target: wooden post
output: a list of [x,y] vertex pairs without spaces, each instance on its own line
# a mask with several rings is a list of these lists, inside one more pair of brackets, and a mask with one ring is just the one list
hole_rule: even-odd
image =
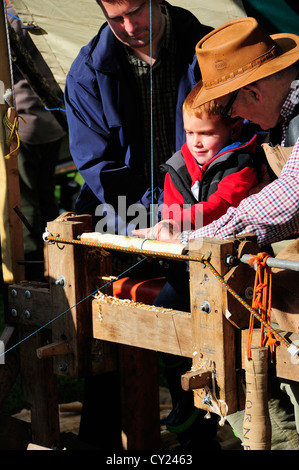
[[268,380],[267,376],[268,362],[267,364],[268,351],[268,347],[252,347],[251,350],[252,359],[245,358],[246,382],[246,397],[245,412],[243,426],[243,438],[244,450],[271,450],[271,426],[268,405],[268,397],[267,384]]
[[[86,298],[100,286],[101,260],[99,252],[89,247],[70,244],[48,243],[48,264],[50,289],[53,317],[58,317],[53,325],[53,342],[68,341],[70,353],[54,357],[54,369],[56,373],[72,377],[83,377],[92,374],[91,359],[92,343],[91,298]],[[91,231],[91,216],[77,216],[73,214],[66,213],[47,224],[47,229],[52,235],[71,240],[75,239],[84,232]],[[97,263],[98,271],[94,270]]]
[[[209,400],[213,393],[213,398],[218,400],[216,404],[219,408],[221,415],[226,415],[226,405],[229,413],[234,413],[238,408],[236,380],[236,361],[235,328],[227,319],[227,291],[225,287],[204,264],[196,261],[189,262],[190,270],[190,285],[193,340],[193,369],[202,372],[210,371],[212,375],[211,395],[207,394],[207,388],[200,388],[195,390],[194,398],[195,406],[210,411],[212,406]],[[189,249],[191,253],[201,254],[210,258],[210,263],[218,272],[221,276],[225,275],[228,269],[224,262],[225,256],[233,254],[233,242],[213,239],[196,239],[190,243]]]
[[25,400],[31,405],[31,418],[32,440],[35,444],[51,447],[59,447],[60,441],[60,435],[56,378],[53,372],[53,363],[51,358],[41,360],[37,358],[36,350],[47,342],[51,340],[51,332],[45,329],[35,334],[36,328],[19,325],[19,330],[20,340],[27,337],[29,333],[35,333],[32,337],[20,344],[20,361],[22,376],[22,388]]
[[9,112],[9,119],[13,122],[16,117],[16,113],[14,108],[9,109],[8,105],[4,98],[5,93],[13,88],[10,70],[9,46],[7,38],[6,13],[5,2],[1,0],[0,11],[0,117],[0,226],[1,240],[2,266],[4,282],[17,282],[24,279],[24,267],[18,264],[18,260],[23,260],[24,256],[22,229],[22,222],[12,208],[17,205],[20,206],[20,195],[17,156],[18,152],[14,152],[9,159],[4,157],[9,154],[10,149],[6,142],[7,134],[7,130],[3,123],[4,116]]
[[120,363],[120,377],[122,404],[122,441],[124,449],[129,450],[151,450],[160,448],[160,429],[158,367],[158,360],[156,352],[140,348],[119,345]]

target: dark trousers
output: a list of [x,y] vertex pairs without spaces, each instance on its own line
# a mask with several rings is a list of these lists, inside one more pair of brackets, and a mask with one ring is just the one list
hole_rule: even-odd
[[[21,210],[32,227],[34,232],[30,232],[23,224],[23,235],[25,260],[34,261],[43,260],[43,242],[42,235],[45,231],[46,223],[56,218],[59,214],[58,207],[55,197],[55,183],[54,179],[55,171],[61,140],[45,144],[29,144],[21,143],[18,158],[18,162],[20,185]],[[26,279],[34,279],[33,266],[28,264],[29,269],[26,269]]]

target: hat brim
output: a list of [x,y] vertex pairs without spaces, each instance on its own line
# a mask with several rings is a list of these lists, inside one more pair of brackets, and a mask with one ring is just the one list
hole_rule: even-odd
[[219,84],[209,88],[202,86],[194,101],[194,108],[196,108],[207,102],[221,97],[256,81],[271,75],[282,70],[295,63],[299,58],[299,36],[292,34],[285,34],[281,33],[270,36],[277,43],[281,50],[281,54],[268,62],[264,63],[255,69],[245,72],[240,76],[231,79],[224,83]]

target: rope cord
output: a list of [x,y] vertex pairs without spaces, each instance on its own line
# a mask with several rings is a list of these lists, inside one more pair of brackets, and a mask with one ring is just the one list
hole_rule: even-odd
[[88,295],[79,301],[74,305],[70,307],[66,310],[59,314],[55,317],[27,336],[15,344],[5,351],[0,354],[0,358],[6,354],[10,351],[14,349],[22,343],[24,342],[37,333],[48,326],[68,312],[86,300],[90,297],[94,295],[108,285],[116,281],[117,280],[126,273],[147,259],[146,257],[145,257],[129,268],[114,278],[109,281],[98,289]]
[[[14,153],[19,149],[20,145],[20,140],[18,132],[18,126],[19,124],[18,119],[18,115],[17,113],[15,117],[13,123],[11,123],[6,113],[3,118],[3,124],[6,129],[8,129],[8,135],[6,139],[6,144],[9,149],[11,145],[14,140],[16,140],[17,144],[16,148],[8,153],[9,154],[5,155],[5,159],[9,159],[12,154]],[[25,121],[23,118],[22,119]]]
[[[252,304],[252,307],[260,312],[263,319],[267,325],[270,325],[271,319],[271,306],[272,284],[272,268],[266,265],[266,261],[271,256],[266,253],[260,253],[247,261],[251,265],[257,264]],[[277,343],[270,330],[265,336],[265,327],[262,322],[261,329],[260,346],[264,346],[267,342],[271,352],[271,361],[273,358],[274,347]],[[249,333],[247,343],[247,358],[251,360],[251,348],[254,323],[254,317],[252,313],[250,319]]]

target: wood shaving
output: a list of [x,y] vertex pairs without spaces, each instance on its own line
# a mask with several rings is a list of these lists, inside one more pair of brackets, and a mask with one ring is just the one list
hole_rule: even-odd
[[157,307],[152,305],[148,305],[141,302],[136,302],[130,299],[118,299],[118,298],[101,293],[96,293],[94,297],[95,299],[99,304],[103,303],[107,304],[120,305],[133,307],[160,312],[167,311],[173,311],[173,309],[171,308]]

